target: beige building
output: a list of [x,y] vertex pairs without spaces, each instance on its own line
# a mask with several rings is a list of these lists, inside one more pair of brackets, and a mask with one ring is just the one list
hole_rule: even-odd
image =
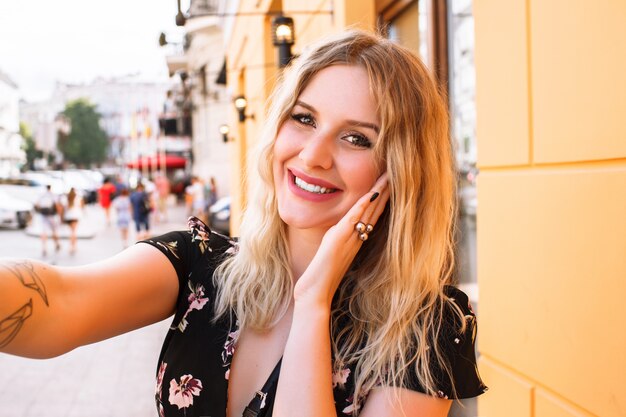
[[[622,318],[626,316],[626,188],[626,82],[626,3],[620,0],[586,2],[522,0],[430,0],[411,1],[351,0],[239,0],[226,41],[229,92],[247,98],[246,118],[239,122],[237,112],[231,106],[229,122],[233,139],[231,169],[233,203],[232,230],[235,235],[248,190],[245,183],[246,157],[264,122],[264,104],[280,70],[271,33],[272,18],[279,12],[294,19],[296,55],[309,41],[350,26],[369,28],[385,25],[389,36],[419,52],[449,93],[459,165],[465,170],[459,184],[468,191],[466,215],[477,215],[477,251],[470,255],[477,266],[478,285],[471,286],[474,303],[480,288],[479,325],[480,371],[490,391],[479,399],[477,412],[468,406],[460,415],[488,417],[549,417],[626,416],[626,335]],[[472,181],[479,167],[477,194],[472,197]]]

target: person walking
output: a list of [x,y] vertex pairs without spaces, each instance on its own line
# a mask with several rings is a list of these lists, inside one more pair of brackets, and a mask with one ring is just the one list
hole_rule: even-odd
[[103,185],[98,189],[99,202],[105,213],[107,225],[111,225],[110,214],[110,207],[116,191],[116,188],[114,184],[112,184],[110,178],[105,178]]
[[171,187],[170,182],[166,175],[160,173],[155,176],[155,184],[157,196],[157,214],[156,219],[160,222],[167,221],[167,202],[171,191]]
[[152,209],[150,197],[146,191],[142,182],[138,182],[136,189],[130,196],[133,221],[134,221],[138,240],[144,239],[149,236],[150,228],[150,213]]
[[57,231],[59,214],[61,210],[61,207],[56,196],[51,192],[51,185],[46,185],[44,193],[40,196],[35,205],[35,211],[40,215],[41,231],[40,235],[42,246],[42,256],[47,256],[47,238],[49,234],[54,242],[57,253],[61,248]]
[[116,215],[116,221],[118,229],[120,230],[123,247],[125,249],[128,245],[128,232],[132,214],[131,201],[129,195],[129,190],[126,188],[122,188],[120,194],[116,197],[112,203],[112,207],[115,209]]
[[77,247],[77,229],[78,223],[82,215],[84,204],[82,197],[77,194],[76,190],[72,187],[68,193],[62,198],[62,219],[63,223],[68,225],[70,229],[70,254],[75,254]]

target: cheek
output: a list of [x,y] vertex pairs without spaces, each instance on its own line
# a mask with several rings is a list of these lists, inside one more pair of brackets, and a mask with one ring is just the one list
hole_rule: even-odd
[[344,178],[346,178],[346,183],[354,192],[360,196],[370,191],[372,187],[375,183],[379,176],[373,157],[365,157],[361,158],[358,158],[346,164],[345,169]]

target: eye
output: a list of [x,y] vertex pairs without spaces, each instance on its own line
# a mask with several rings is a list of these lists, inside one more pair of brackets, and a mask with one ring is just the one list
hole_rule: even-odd
[[346,135],[342,138],[342,139],[358,147],[362,148],[366,148],[368,149],[372,147],[372,142],[365,136],[361,134],[357,133],[350,133]]
[[296,113],[291,115],[291,118],[295,121],[300,124],[314,127],[316,126],[315,121],[313,117],[310,113]]

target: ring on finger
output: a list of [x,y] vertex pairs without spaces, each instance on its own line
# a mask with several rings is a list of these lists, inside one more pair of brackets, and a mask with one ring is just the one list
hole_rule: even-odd
[[355,230],[359,233],[370,233],[366,231],[367,229],[367,227],[363,222],[359,221],[355,226]]

